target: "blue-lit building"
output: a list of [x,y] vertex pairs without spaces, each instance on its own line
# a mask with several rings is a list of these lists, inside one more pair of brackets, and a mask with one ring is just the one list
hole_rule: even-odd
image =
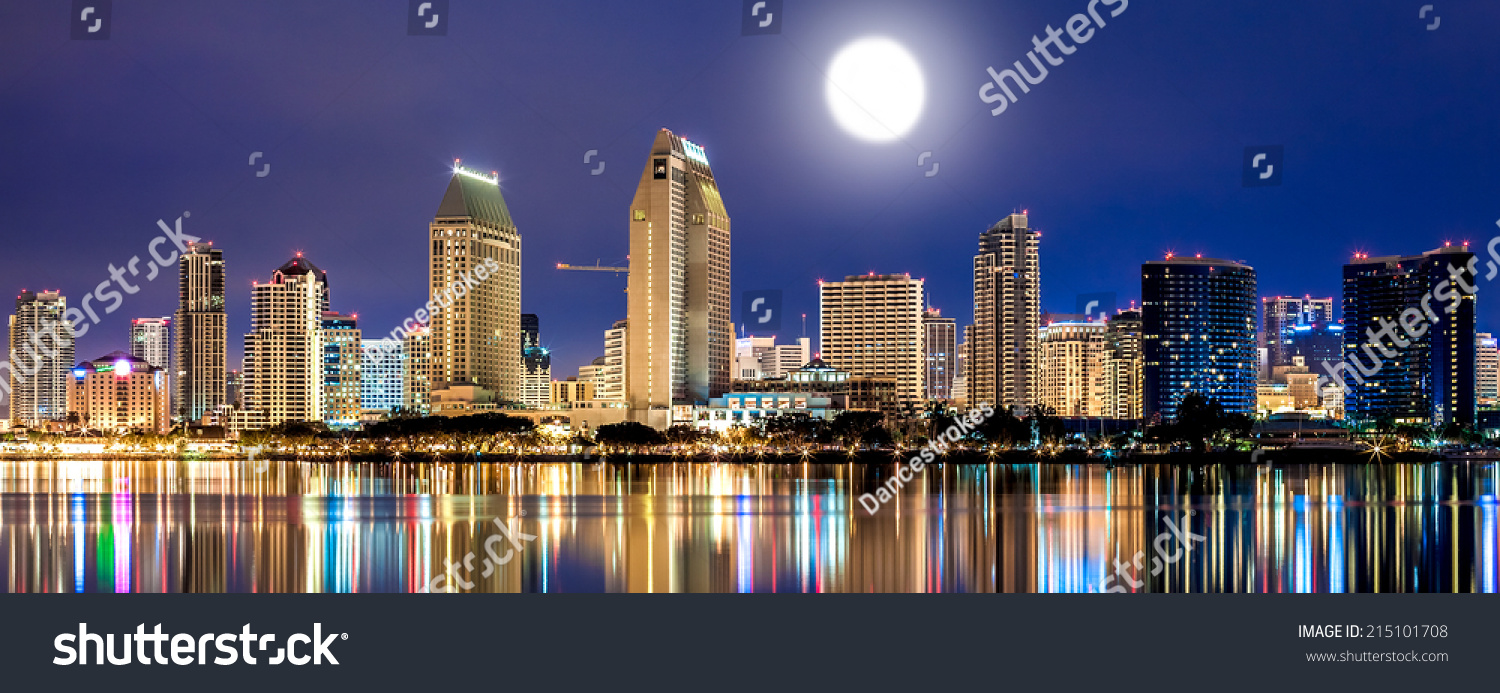
[[1147,262],[1142,267],[1142,350],[1144,365],[1144,413],[1148,422],[1173,420],[1183,396],[1196,392],[1219,402],[1226,412],[1254,415],[1257,407],[1256,387],[1259,368],[1256,326],[1258,312],[1256,270],[1242,263],[1213,258],[1168,256],[1167,260]]
[[362,374],[362,340],[356,316],[327,311],[321,314],[322,421],[331,428],[342,429],[357,427],[361,422]]
[[1474,256],[1466,246],[1446,246],[1420,255],[1371,257],[1361,254],[1343,268],[1344,362],[1326,370],[1345,387],[1345,417],[1362,422],[1390,419],[1397,423],[1413,423],[1443,426],[1451,423],[1472,424],[1476,421],[1475,344],[1475,279],[1467,268]]
[[1308,325],[1298,325],[1288,329],[1284,353],[1289,363],[1292,357],[1302,356],[1305,364],[1313,373],[1322,374],[1326,373],[1325,364],[1338,364],[1343,358],[1344,325],[1337,323],[1328,324],[1316,323]]
[[365,413],[387,413],[403,406],[404,381],[403,376],[404,345],[401,340],[386,339],[362,339],[361,360],[361,407]]

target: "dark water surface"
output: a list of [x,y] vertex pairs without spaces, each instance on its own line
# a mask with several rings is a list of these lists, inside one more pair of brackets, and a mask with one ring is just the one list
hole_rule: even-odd
[[0,572],[8,592],[413,592],[425,590],[525,592],[1060,592],[1113,590],[1164,592],[1495,592],[1497,584],[1496,464],[1229,466],[1148,466],[953,464],[929,466],[872,517],[857,500],[891,477],[895,465],[538,463],[434,464],[162,461],[144,462],[0,462]]

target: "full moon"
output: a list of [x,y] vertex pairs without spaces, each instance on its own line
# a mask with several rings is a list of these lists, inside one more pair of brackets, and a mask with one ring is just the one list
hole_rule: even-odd
[[909,132],[920,116],[925,101],[925,84],[918,63],[904,47],[892,40],[882,37],[869,37],[855,41],[839,51],[829,67],[825,93],[829,108],[838,124],[855,137],[872,142],[885,142],[897,139]]

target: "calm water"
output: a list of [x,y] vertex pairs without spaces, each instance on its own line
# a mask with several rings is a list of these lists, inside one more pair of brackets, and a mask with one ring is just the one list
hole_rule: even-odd
[[1115,590],[1168,592],[1496,592],[1497,582],[1496,464],[1490,462],[1431,465],[1249,467],[932,465],[872,518],[856,500],[892,474],[891,465],[376,464],[275,463],[159,461],[155,462],[0,462],[0,573],[9,592],[416,592],[432,584],[439,590],[511,592],[1062,592]]

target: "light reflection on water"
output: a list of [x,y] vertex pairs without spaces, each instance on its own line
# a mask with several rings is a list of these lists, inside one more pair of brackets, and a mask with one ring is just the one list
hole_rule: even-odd
[[[259,474],[252,462],[0,462],[0,566],[8,592],[416,592],[440,575],[451,590],[501,592],[1077,592],[1114,585],[1132,592],[1495,592],[1497,585],[1496,464],[1221,466],[933,465],[872,518],[856,499],[891,477],[893,465],[532,463],[404,464],[274,462]],[[486,543],[504,548],[495,519],[534,537],[504,565],[484,565]],[[1179,561],[1167,562],[1179,543],[1166,522],[1186,519],[1182,530],[1206,537]]]

